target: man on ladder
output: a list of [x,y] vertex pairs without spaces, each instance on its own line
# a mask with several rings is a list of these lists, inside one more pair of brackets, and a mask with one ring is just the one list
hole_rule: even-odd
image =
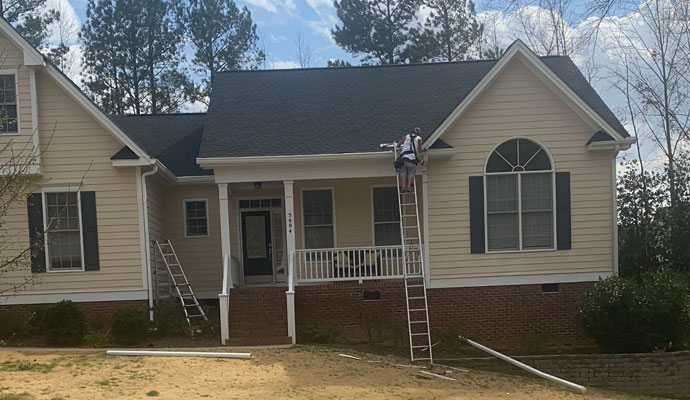
[[401,192],[412,192],[415,179],[415,175],[416,167],[419,162],[418,153],[422,153],[427,150],[422,146],[421,130],[417,127],[398,141],[397,146],[401,148],[400,156],[395,165],[400,179],[401,188]]

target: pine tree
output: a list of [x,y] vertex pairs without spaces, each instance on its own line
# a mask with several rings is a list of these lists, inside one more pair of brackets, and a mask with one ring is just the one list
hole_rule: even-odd
[[206,101],[209,95],[216,75],[219,71],[250,68],[249,69],[259,68],[265,58],[264,52],[259,48],[259,39],[249,10],[245,6],[241,9],[237,7],[233,0],[189,0],[178,7],[178,18],[186,25],[186,32],[196,52],[192,61],[197,70],[203,77],[202,101]]
[[183,28],[174,21],[171,0],[90,0],[87,11],[87,21],[82,30],[81,36],[84,47],[84,66],[88,76],[86,86],[92,97],[105,111],[116,114],[133,113],[137,114],[146,113],[176,112],[189,99],[193,98],[193,85],[179,65],[184,60],[181,51]]
[[396,64],[405,62],[410,38],[420,4],[420,0],[336,0],[334,4],[340,21],[331,32],[336,43],[352,54],[361,58],[361,62],[371,62],[383,64]]
[[328,60],[327,63],[327,67],[332,68],[352,67],[351,66],[353,65],[351,63],[345,60],[337,59],[333,59],[335,60]]
[[460,61],[480,57],[479,50],[483,27],[477,19],[474,3],[470,0],[425,0],[426,5],[432,11],[422,27],[413,29],[412,35],[414,44],[410,46],[408,55],[411,61],[416,62],[445,61]]
[[4,0],[2,3],[0,13],[31,45],[37,48],[43,46],[48,37],[48,27],[57,17],[57,12],[54,10],[45,10],[46,0]]

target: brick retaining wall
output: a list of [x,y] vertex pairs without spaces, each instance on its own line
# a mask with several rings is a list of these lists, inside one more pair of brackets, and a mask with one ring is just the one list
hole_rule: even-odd
[[[428,289],[428,297],[432,335],[443,329],[452,329],[475,338],[490,346],[500,349],[524,349],[526,340],[539,341],[542,351],[551,348],[569,351],[593,347],[592,341],[586,338],[575,321],[579,300],[592,282],[560,284],[557,292],[542,293],[542,285],[524,285],[458,288]],[[384,343],[404,348],[408,344],[404,288],[402,281],[366,281],[361,284],[350,282],[297,287],[295,297],[297,327],[307,323],[331,324],[340,327],[342,333],[337,341],[348,343]],[[365,299],[365,294],[379,299]]]
[[[666,353],[614,354],[563,355],[539,356],[516,356],[515,359],[555,376],[583,385],[625,391],[637,394],[683,398],[690,398],[690,351]],[[530,375],[524,371],[504,361],[491,357],[489,358],[470,358],[453,361],[453,365],[476,369],[504,373]]]

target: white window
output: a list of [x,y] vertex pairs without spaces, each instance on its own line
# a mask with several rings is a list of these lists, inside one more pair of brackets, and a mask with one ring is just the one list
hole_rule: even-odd
[[5,133],[17,133],[18,131],[17,97],[16,88],[16,80],[14,74],[0,74],[0,134]]
[[375,187],[373,190],[373,213],[374,235],[374,244],[378,246],[401,245],[400,226],[400,220],[397,187]]
[[532,140],[521,138],[504,142],[494,150],[487,161],[485,181],[487,251],[502,251],[554,249],[555,243],[555,218],[554,209],[555,195],[553,167],[549,156],[544,148]]
[[44,194],[46,222],[46,254],[48,262],[48,269],[52,271],[77,270],[83,270],[82,255],[81,224],[78,192],[48,192]]
[[190,237],[209,236],[208,225],[208,217],[207,200],[203,199],[201,200],[185,200],[184,203],[185,231],[185,236]]
[[304,236],[304,245],[306,249],[323,248],[334,248],[334,226],[333,197],[332,190],[328,189],[321,189],[319,190],[304,190],[302,193],[303,204]]

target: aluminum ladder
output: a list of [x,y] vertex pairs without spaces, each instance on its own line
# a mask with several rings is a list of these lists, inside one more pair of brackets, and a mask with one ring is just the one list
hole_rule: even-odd
[[184,312],[185,317],[192,335],[193,336],[197,333],[201,332],[201,326],[197,321],[201,320],[208,321],[207,317],[196,297],[178,258],[170,241],[160,242],[155,239],[154,244],[157,249],[165,265],[173,287],[176,291]]
[[[402,258],[404,267],[403,271],[405,290],[411,361],[426,360],[433,365],[433,359],[429,320],[423,251],[422,252],[421,229],[418,208],[417,184],[414,184],[412,192],[402,192],[400,177],[396,175],[399,204],[401,239],[403,249]],[[397,149],[394,153],[397,159]]]

